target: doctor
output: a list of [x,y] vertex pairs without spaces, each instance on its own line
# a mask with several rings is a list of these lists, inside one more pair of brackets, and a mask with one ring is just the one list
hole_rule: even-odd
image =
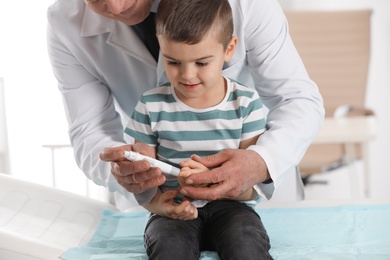
[[[77,163],[88,178],[114,192],[118,209],[125,209],[131,205],[134,194],[162,184],[166,179],[157,168],[150,168],[146,161],[134,163],[124,160],[121,149],[115,147],[124,145],[123,124],[131,114],[142,92],[167,82],[155,37],[153,15],[158,6],[159,0],[58,0],[48,9],[48,50],[54,73],[58,81],[58,87],[62,95],[69,126],[69,134]],[[256,89],[269,111],[267,118],[267,130],[255,145],[245,150],[230,150],[205,158],[193,158],[214,170],[193,176],[190,182],[194,184],[215,184],[200,188],[188,187],[181,190],[183,194],[194,198],[211,200],[236,197],[252,186],[266,199],[296,200],[303,198],[303,188],[296,166],[321,127],[324,115],[322,100],[315,83],[311,81],[291,40],[284,14],[276,0],[262,0],[250,1],[230,0],[234,19],[234,33],[239,40],[234,57],[224,65],[224,75]],[[142,145],[129,145],[128,149],[142,152]]]

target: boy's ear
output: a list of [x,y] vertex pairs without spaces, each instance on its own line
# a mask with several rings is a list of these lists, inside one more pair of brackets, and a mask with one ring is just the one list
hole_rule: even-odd
[[225,62],[227,62],[231,59],[234,54],[235,49],[237,45],[238,39],[236,36],[232,36],[232,38],[229,43],[226,49],[225,54]]

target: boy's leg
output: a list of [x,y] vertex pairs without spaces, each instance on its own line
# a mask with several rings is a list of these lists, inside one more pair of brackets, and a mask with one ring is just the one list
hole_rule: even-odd
[[272,259],[271,255],[269,254],[270,246],[269,238],[258,214],[250,207],[240,202],[234,201],[228,201],[217,201],[206,205],[210,214],[204,227],[206,240],[211,247],[211,249],[217,251],[221,260],[234,259],[244,259],[248,260],[253,259]]
[[153,215],[149,220],[145,229],[144,240],[147,254],[150,259],[158,259],[156,260],[169,259],[176,260],[191,259],[198,260],[200,255],[199,245],[201,225],[201,221],[198,219],[187,221],[175,220],[155,215]]

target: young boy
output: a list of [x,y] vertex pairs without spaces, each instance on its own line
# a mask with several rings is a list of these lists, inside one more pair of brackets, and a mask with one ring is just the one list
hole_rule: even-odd
[[238,41],[237,37],[233,36],[233,24],[230,6],[228,0],[161,0],[156,17],[156,30],[161,52],[159,59],[163,59],[167,78],[170,83],[147,92],[141,97],[127,126],[125,132],[133,137],[136,141],[149,144],[147,154],[155,154],[155,158],[182,167],[179,178],[168,176],[165,184],[158,188],[135,195],[139,203],[152,213],[145,230],[145,245],[149,259],[199,259],[200,252],[205,250],[216,251],[221,259],[270,259],[269,251],[270,247],[268,236],[257,213],[252,208],[260,199],[255,190],[250,189],[234,200],[206,201],[198,201],[178,195],[179,183],[186,186],[185,177],[208,169],[202,165],[190,159],[193,154],[203,156],[216,153],[224,149],[245,149],[256,142],[259,137],[265,130],[265,122],[263,106],[256,91],[241,85],[221,75],[223,64],[232,58]]

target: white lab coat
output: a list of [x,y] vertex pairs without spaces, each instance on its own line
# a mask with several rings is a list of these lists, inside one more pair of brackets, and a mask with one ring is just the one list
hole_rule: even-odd
[[[97,184],[105,186],[111,191],[132,200],[133,196],[122,188],[110,174],[110,164],[100,161],[98,154],[104,148],[124,144],[123,127],[118,111],[127,117],[131,114],[141,94],[147,90],[167,81],[161,60],[157,63],[132,29],[120,22],[103,17],[87,9],[83,0],[58,0],[48,9],[48,49],[54,73],[58,81],[58,87],[62,94],[69,127],[69,133],[77,162],[86,175]],[[322,100],[317,87],[309,78],[288,33],[288,26],[282,10],[276,0],[230,0],[234,18],[234,34],[238,37],[239,41],[235,54],[229,63],[225,64],[223,74],[240,82],[257,89],[264,103],[270,111],[267,118],[268,131],[262,135],[257,145],[249,148],[258,152],[264,159],[274,182],[270,184],[260,184],[256,186],[257,191],[268,199],[274,197],[292,200],[302,198],[302,186],[299,175],[295,169],[307,148],[318,132],[323,122],[324,112]],[[156,10],[157,0],[151,11]]]

